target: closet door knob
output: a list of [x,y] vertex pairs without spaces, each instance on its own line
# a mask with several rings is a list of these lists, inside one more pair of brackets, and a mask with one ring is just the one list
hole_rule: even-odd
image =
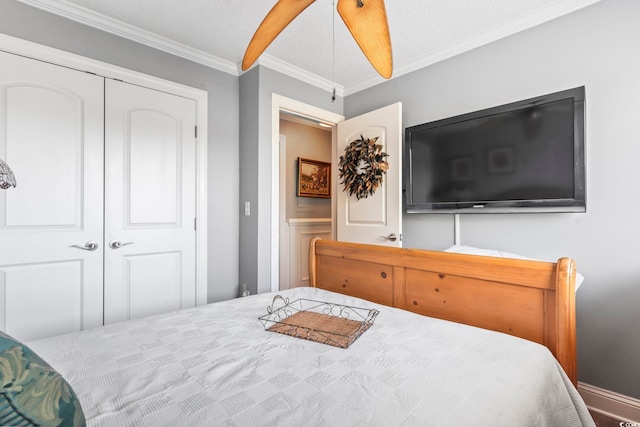
[[94,251],[98,248],[99,244],[94,241],[87,241],[84,246],[78,245],[72,245],[71,247],[89,251]]
[[395,233],[392,233],[387,236],[381,236],[381,238],[388,240],[393,242],[397,240],[397,237]]
[[116,240],[111,240],[109,243],[109,247],[113,249],[118,249],[124,246],[134,244],[134,242],[130,242],[122,243],[120,241]]

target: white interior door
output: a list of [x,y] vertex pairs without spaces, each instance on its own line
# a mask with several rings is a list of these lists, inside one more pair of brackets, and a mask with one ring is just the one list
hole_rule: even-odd
[[10,166],[16,175],[17,187],[0,191],[0,328],[18,339],[28,340],[75,331],[101,325],[103,316],[103,255],[102,236],[103,188],[103,78],[6,53],[0,52],[0,155]]
[[196,305],[195,248],[196,105],[194,100],[116,81],[106,80],[105,137],[105,324]]
[[390,155],[386,159],[389,165],[381,186],[374,194],[358,200],[343,190],[343,186],[337,179],[337,209],[337,240],[343,241],[401,247],[402,231],[402,103],[396,103],[337,124],[337,145],[336,156],[333,163],[336,170],[346,147],[361,136],[365,138],[378,138],[376,144],[382,145],[383,151]]

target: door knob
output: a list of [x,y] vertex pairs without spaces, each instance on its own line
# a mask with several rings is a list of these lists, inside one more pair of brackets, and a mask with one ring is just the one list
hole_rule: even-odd
[[113,249],[118,249],[124,246],[134,244],[134,242],[130,242],[122,243],[120,241],[116,240],[111,240],[109,243],[109,247]]
[[393,242],[397,240],[397,237],[395,233],[392,233],[387,236],[381,236],[381,238],[388,240]]
[[84,246],[78,245],[73,245],[69,246],[72,247],[84,250],[90,251],[94,251],[98,248],[99,244],[94,241],[87,241]]

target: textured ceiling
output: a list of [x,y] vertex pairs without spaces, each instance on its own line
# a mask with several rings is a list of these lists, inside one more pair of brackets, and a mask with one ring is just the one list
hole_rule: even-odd
[[[276,1],[272,0],[19,0],[25,3],[169,51],[237,75],[244,52],[255,30]],[[574,11],[601,0],[386,0],[386,6],[393,49],[394,77]],[[334,9],[333,0],[317,0],[301,13],[274,41],[260,59],[260,63],[328,88],[335,80],[339,91],[345,95],[383,81],[368,63]],[[335,18],[335,55],[333,38]]]

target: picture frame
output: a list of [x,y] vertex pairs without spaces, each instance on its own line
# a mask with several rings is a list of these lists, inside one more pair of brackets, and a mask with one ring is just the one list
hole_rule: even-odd
[[298,174],[297,197],[331,198],[331,163],[298,157]]

